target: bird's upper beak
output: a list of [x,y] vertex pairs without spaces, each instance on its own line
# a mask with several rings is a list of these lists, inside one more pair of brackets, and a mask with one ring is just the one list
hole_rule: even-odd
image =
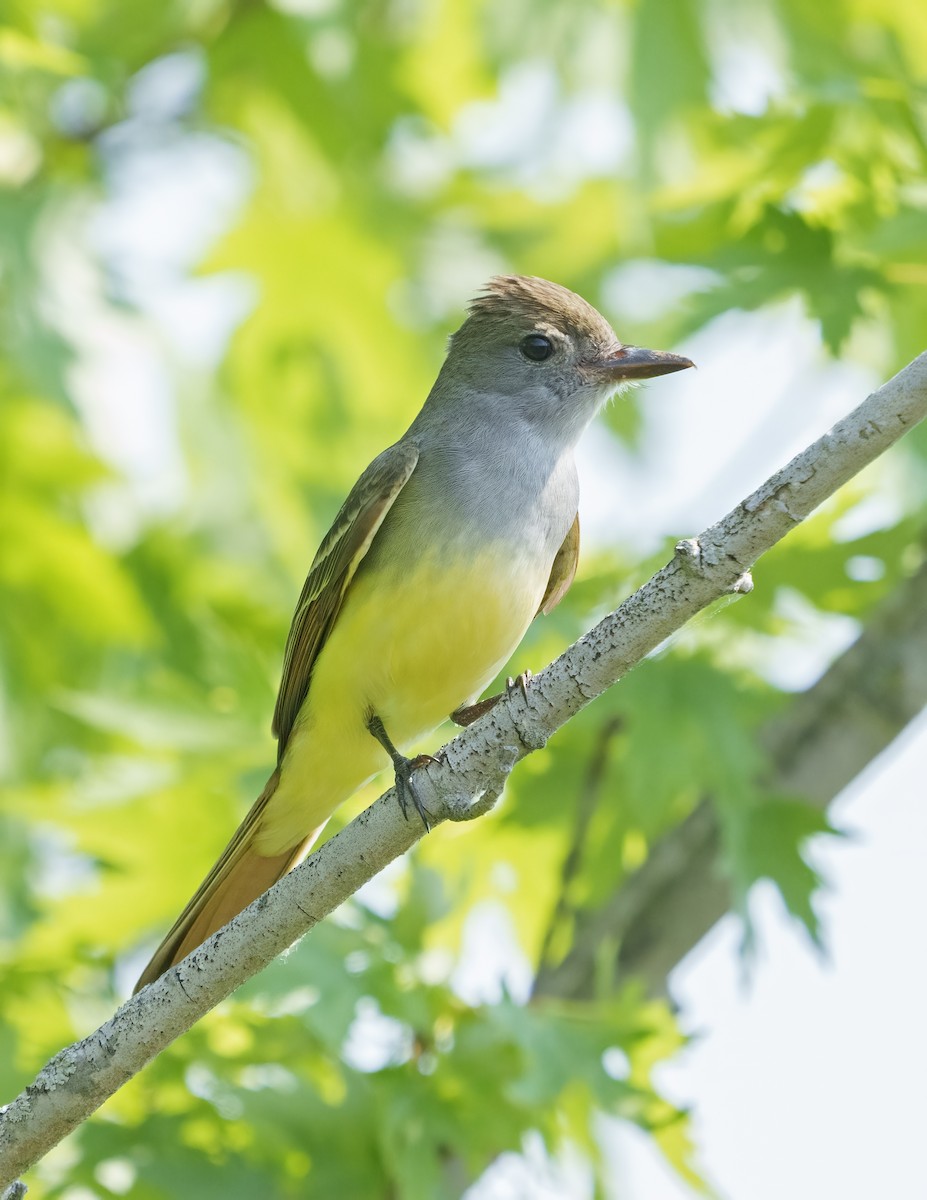
[[605,381],[613,382],[630,381],[649,378],[679,371],[687,368],[694,367],[694,363],[686,357],[669,352],[657,351],[635,346],[619,346],[604,356],[587,365],[586,370]]

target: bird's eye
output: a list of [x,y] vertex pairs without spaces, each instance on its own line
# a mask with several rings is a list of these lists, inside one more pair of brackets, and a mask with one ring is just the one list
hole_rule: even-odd
[[534,362],[541,362],[549,358],[554,352],[553,342],[548,337],[538,334],[533,334],[525,337],[520,344],[521,351],[525,357]]

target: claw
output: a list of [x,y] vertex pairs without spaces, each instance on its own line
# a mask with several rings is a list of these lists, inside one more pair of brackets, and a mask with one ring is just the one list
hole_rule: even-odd
[[471,705],[462,705],[450,714],[450,719],[456,724],[466,727],[491,710],[497,704],[517,688],[526,699],[528,686],[533,676],[531,670],[526,670],[516,678],[508,676],[505,691],[483,699]]
[[410,804],[414,808],[421,820],[426,832],[430,832],[431,827],[429,818],[430,814],[418,795],[412,777],[414,765],[414,760],[401,757],[394,761],[395,781],[396,791],[403,817],[408,821]]
[[435,756],[428,753],[420,753],[410,760],[408,760],[413,770],[426,765],[442,765],[444,760],[439,756]]
[[530,669],[525,669],[517,678],[507,677],[506,691],[511,694],[517,687],[521,692],[523,697],[527,698],[528,686],[531,681],[533,674]]
[[373,713],[368,720],[367,727],[372,736],[383,746],[393,763],[397,796],[404,818],[408,821],[410,802],[421,819],[426,832],[430,832],[430,814],[418,795],[412,777],[414,770],[427,763],[439,763],[440,759],[428,754],[421,754],[412,759],[401,754],[390,739],[380,718]]

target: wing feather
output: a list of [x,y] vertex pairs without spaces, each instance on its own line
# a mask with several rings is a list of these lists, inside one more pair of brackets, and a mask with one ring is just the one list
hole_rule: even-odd
[[538,613],[546,614],[551,612],[562,599],[572,583],[576,573],[579,555],[580,536],[578,512],[554,560],[549,581]]
[[385,450],[366,469],[348,496],[315,556],[301,593],[286,644],[281,682],[274,713],[272,729],[278,740],[278,760],[281,759],[298,712],[307,694],[315,661],[339,613],[346,590],[394,501],[412,474],[418,461],[419,451],[414,443],[403,441]]

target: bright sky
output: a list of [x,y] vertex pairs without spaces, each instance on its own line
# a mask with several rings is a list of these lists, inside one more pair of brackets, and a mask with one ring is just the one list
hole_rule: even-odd
[[[927,722],[923,721],[840,800],[834,819],[854,837],[819,845],[818,857],[833,885],[821,904],[831,959],[823,963],[768,890],[753,896],[762,955],[746,983],[736,956],[737,928],[728,918],[680,965],[672,980],[685,1028],[698,1035],[692,1046],[660,1079],[668,1094],[692,1105],[704,1172],[725,1200],[870,1200],[874,1195],[920,1200],[927,1195],[921,1149],[927,1069],[923,914],[927,913],[927,875],[920,862],[927,839],[927,810],[923,804]],[[603,432],[590,436],[582,452],[584,531],[588,542],[622,541],[649,550],[661,535],[689,536],[716,519],[865,395],[875,381],[859,368],[824,364],[814,330],[794,303],[768,314],[729,314],[684,347],[700,370],[652,384],[645,395],[646,428],[643,456],[635,460]],[[144,305],[172,349],[208,370],[252,298],[242,279],[183,280],[218,212],[229,215],[249,186],[239,153],[208,139],[173,145],[154,140],[127,156],[113,186],[115,198],[94,226],[99,247],[124,264],[126,290]],[[129,316],[89,319],[99,287],[79,254],[65,244],[55,248],[63,321],[84,338],[84,355],[74,381],[100,449],[130,476],[139,512],[169,508],[182,497],[186,481],[174,438],[174,404],[159,338]],[[589,1194],[586,1173],[574,1162],[557,1171],[530,1145],[523,1160],[510,1156],[469,1194],[469,1200],[581,1200]],[[603,1123],[603,1139],[614,1167],[614,1200],[692,1200],[643,1136],[626,1127]],[[791,687],[805,686],[853,636],[852,622],[816,622],[801,636],[779,644],[768,672]],[[676,281],[650,264],[616,271],[609,294],[617,313],[636,300],[671,304]],[[897,504],[893,473],[875,468],[880,500],[860,518],[877,525]],[[131,536],[132,514],[123,503],[101,521],[123,521],[110,536]],[[122,402],[128,377],[134,381],[131,413]],[[500,953],[495,982],[510,956]]]
[[[831,817],[851,837],[819,841],[814,857],[832,886],[819,902],[829,954],[825,961],[784,914],[773,888],[757,888],[752,899],[761,949],[758,963],[745,982],[736,957],[737,923],[727,917],[675,970],[670,984],[694,1043],[659,1079],[671,1099],[694,1105],[694,1130],[705,1174],[726,1200],[874,1200],[923,1200],[927,1192],[922,1136],[927,1115],[927,1036],[924,1013],[927,972],[924,953],[927,876],[922,863],[927,837],[927,807],[924,803],[924,768],[927,758],[926,714],[836,802]],[[624,1129],[615,1133],[615,1200],[694,1200],[694,1193],[680,1185],[642,1136]]]

